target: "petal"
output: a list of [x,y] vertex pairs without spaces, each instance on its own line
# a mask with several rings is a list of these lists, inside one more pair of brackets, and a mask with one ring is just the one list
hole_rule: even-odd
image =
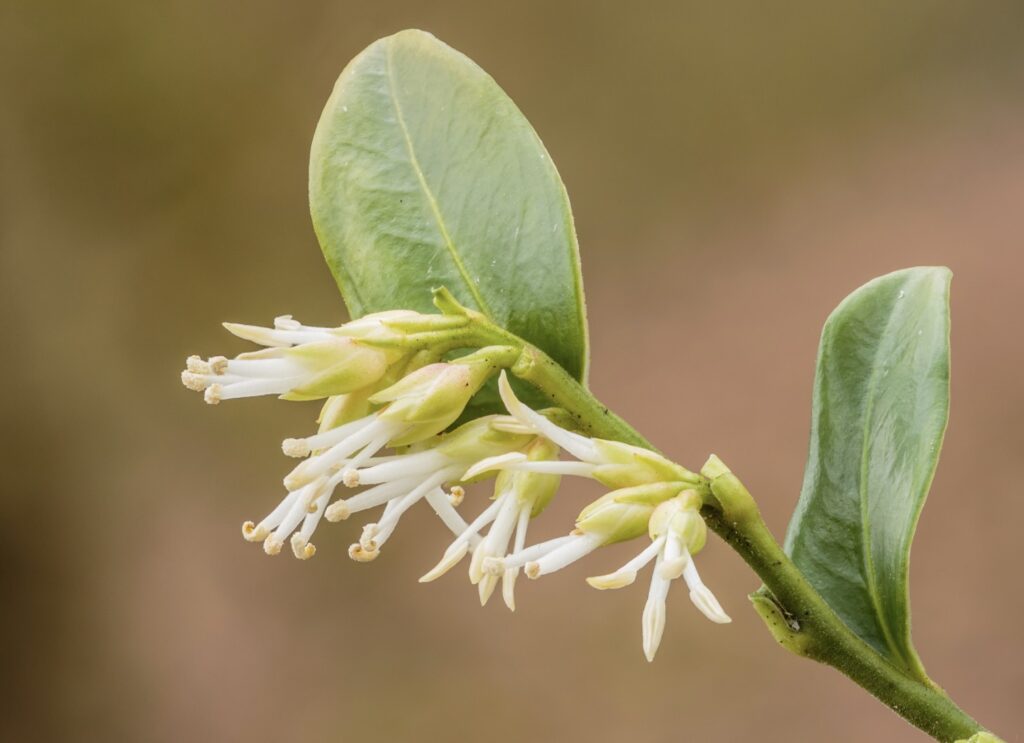
[[503,369],[499,379],[499,392],[508,412],[516,419],[543,435],[578,459],[589,462],[597,462],[597,453],[591,439],[559,427],[542,415],[529,408],[516,397],[508,380],[507,374]]

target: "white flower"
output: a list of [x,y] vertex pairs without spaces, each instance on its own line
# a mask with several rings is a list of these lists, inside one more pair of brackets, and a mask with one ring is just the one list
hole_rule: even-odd
[[707,618],[716,623],[727,623],[731,621],[713,594],[701,581],[692,557],[703,547],[706,540],[707,528],[699,513],[701,499],[694,491],[688,490],[656,507],[651,517],[649,527],[651,544],[618,570],[608,575],[588,578],[588,583],[598,589],[617,589],[633,583],[638,571],[654,560],[649,596],[643,612],[643,649],[648,661],[653,661],[664,631],[666,616],[666,600],[672,579],[682,577],[687,584],[691,601]]
[[693,488],[701,484],[700,477],[651,451],[616,442],[593,439],[565,429],[517,400],[503,372],[498,386],[509,413],[526,428],[548,438],[580,461],[531,461],[521,452],[510,452],[478,463],[465,474],[469,478],[494,469],[503,472],[562,474],[589,477],[614,488],[582,511],[571,534],[528,547],[518,546],[506,557],[489,554],[483,560],[483,570],[493,576],[523,567],[528,577],[537,578],[568,566],[602,546],[635,538],[648,531],[652,541],[639,555],[613,574],[588,580],[597,588],[617,588],[634,582],[637,571],[655,559],[656,564],[643,620],[644,651],[649,661],[653,659],[664,630],[667,594],[671,579],[683,577],[689,587],[691,601],[712,621],[722,623],[730,621],[711,592],[702,584],[692,558],[705,544],[707,529],[699,512],[703,500]]
[[[425,499],[449,528],[458,535],[469,527],[455,510],[442,485],[460,480],[468,467],[479,459],[522,447],[533,437],[529,434],[509,432],[494,424],[502,417],[490,416],[476,419],[431,442],[424,442],[422,450],[377,458],[376,441],[365,432],[375,424],[373,420],[362,419],[306,439],[286,441],[286,448],[295,451],[323,448],[339,437],[340,442],[319,456],[323,456],[344,442],[350,452],[325,470],[303,477],[276,509],[257,525],[247,522],[243,527],[243,535],[250,541],[263,541],[267,554],[276,554],[289,535],[295,556],[305,559],[316,551],[308,541],[322,517],[338,522],[355,513],[384,505],[384,510],[379,520],[365,526],[359,542],[351,547],[349,555],[359,561],[373,560],[394,531],[402,515],[418,501]],[[370,487],[354,495],[328,504],[332,494],[342,484],[351,487],[366,485]]]
[[[303,459],[283,480],[288,493],[262,521],[242,524],[245,540],[262,542],[267,554],[278,554],[288,540],[295,557],[308,560],[317,550],[310,540],[321,521],[341,521],[358,512],[384,507],[378,519],[364,526],[359,541],[350,547],[349,555],[360,562],[375,559],[408,510],[424,499],[455,537],[436,566],[421,577],[421,583],[438,579],[470,553],[469,576],[485,605],[500,581],[505,604],[515,610],[514,588],[520,570],[533,579],[567,567],[602,546],[649,535],[651,543],[617,572],[587,580],[598,589],[618,588],[633,583],[638,570],[655,561],[643,622],[644,653],[652,661],[664,631],[667,596],[672,579],[684,578],[692,601],[712,622],[731,621],[701,581],[692,558],[705,544],[707,529],[699,513],[707,481],[649,449],[585,436],[560,426],[559,411],[535,412],[517,399],[503,370],[498,383],[501,397],[511,416],[484,415],[447,432],[490,376],[520,359],[521,348],[491,345],[449,362],[436,362],[447,353],[465,348],[467,316],[437,316],[401,311],[370,315],[337,328],[305,326],[286,316],[276,318],[273,329],[225,323],[230,332],[267,348],[231,359],[190,357],[181,379],[188,388],[203,391],[207,402],[269,394],[295,400],[327,398],[315,435],[283,441],[284,454]],[[581,511],[571,534],[530,546],[526,544],[529,523],[552,499],[563,475],[583,476],[600,482],[610,490]],[[455,508],[464,497],[462,485],[497,472],[492,503],[468,524]],[[331,501],[339,487],[363,489]],[[576,461],[559,460],[562,449]]]
[[313,453],[285,478],[285,486],[290,490],[295,490],[322,476],[339,473],[347,486],[353,487],[365,481],[358,474],[358,469],[385,447],[404,447],[429,438],[443,431],[459,417],[467,404],[494,370],[487,348],[452,362],[430,364],[407,375],[395,384],[370,396],[368,402],[385,407],[363,418],[304,439],[286,439],[281,446],[287,455],[301,457]]
[[619,442],[587,437],[559,426],[547,417],[531,409],[516,397],[508,381],[506,373],[502,371],[499,380],[501,398],[509,413],[525,427],[547,438],[580,461],[530,462],[523,453],[509,454],[496,459],[482,461],[472,469],[471,476],[491,470],[507,470],[570,475],[592,478],[612,489],[617,489],[660,482],[684,482],[696,486],[701,482],[701,478],[683,467],[650,450]]
[[203,392],[207,403],[215,404],[223,400],[264,395],[276,395],[295,400],[315,399],[346,393],[372,385],[382,379],[390,367],[405,357],[404,351],[379,348],[361,341],[389,332],[383,324],[386,320],[404,318],[409,312],[374,314],[334,329],[304,326],[288,316],[276,317],[274,329],[225,322],[224,327],[237,336],[268,347],[263,350],[241,354],[234,359],[218,356],[205,360],[197,356],[189,357],[181,376],[183,384],[190,389]]
[[688,486],[684,483],[655,483],[616,490],[606,494],[583,509],[576,521],[576,527],[570,534],[518,550],[505,557],[491,557],[484,561],[484,569],[494,574],[499,574],[506,570],[524,567],[527,576],[534,579],[562,569],[581,559],[599,547],[633,539],[644,534],[648,529],[650,519],[659,504],[674,497]]
[[[473,554],[469,570],[470,581],[478,586],[481,605],[486,604],[497,584],[500,576],[484,571],[483,564],[489,558],[500,558],[507,553],[511,541],[516,552],[524,548],[530,519],[538,515],[552,499],[559,485],[560,476],[523,472],[501,472],[496,480],[493,501],[469,526],[456,536],[437,565],[419,580],[424,583],[435,580],[456,565],[473,548]],[[557,457],[558,448],[546,439],[536,437],[524,452],[529,461],[547,461]],[[503,599],[510,610],[515,610],[514,587],[520,567],[511,567],[501,572]],[[486,537],[479,538],[479,532],[490,524]]]

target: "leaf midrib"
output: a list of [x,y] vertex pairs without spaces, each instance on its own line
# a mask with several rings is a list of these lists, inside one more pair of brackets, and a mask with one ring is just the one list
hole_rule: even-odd
[[397,96],[392,61],[392,43],[386,44],[385,57],[389,96],[391,100],[399,127],[406,145],[410,163],[432,212],[451,260],[478,308],[484,315],[493,320],[493,315],[473,281],[472,281],[449,232],[437,201],[429,185],[415,152],[414,146]]
[[864,565],[867,582],[867,591],[886,643],[890,650],[908,669],[911,665],[901,649],[897,644],[882,609],[881,598],[879,594],[873,556],[871,549],[871,522],[868,513],[867,473],[869,448],[868,443],[869,427],[874,408],[879,380],[879,359],[888,348],[887,337],[897,312],[893,311],[888,314],[885,326],[880,336],[880,342],[872,363],[872,371],[867,388],[867,400],[862,427],[862,452],[858,493],[863,528],[861,541],[864,554]]

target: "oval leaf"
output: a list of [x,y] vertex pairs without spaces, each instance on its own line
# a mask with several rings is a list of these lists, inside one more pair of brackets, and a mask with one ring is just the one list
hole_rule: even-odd
[[493,79],[468,58],[423,31],[404,31],[375,42],[352,61],[342,73],[320,119],[311,147],[310,200],[314,226],[325,256],[353,317],[394,308],[431,311],[431,289],[445,285],[461,302],[543,349],[579,380],[586,378],[587,330],[576,235],[567,195],[554,164],[530,124]]
[[908,585],[909,553],[918,518],[933,478],[948,417],[949,381],[949,270],[944,268],[914,268],[879,277],[852,293],[828,318],[821,338],[813,399],[810,448],[801,497],[787,533],[786,551],[849,628],[891,662],[924,681],[927,677],[911,642]]

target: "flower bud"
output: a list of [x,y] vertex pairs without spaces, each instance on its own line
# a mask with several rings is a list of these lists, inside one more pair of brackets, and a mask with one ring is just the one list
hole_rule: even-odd
[[393,310],[368,314],[346,323],[337,329],[336,333],[350,337],[364,339],[375,339],[394,335],[389,324],[393,322],[410,321],[429,316],[410,310]]
[[649,535],[652,540],[671,532],[680,539],[690,555],[695,555],[705,546],[707,535],[707,527],[699,512],[702,504],[700,496],[694,490],[685,490],[677,496],[658,505],[651,517],[648,530]]
[[[530,505],[530,518],[536,517],[548,506],[559,488],[562,476],[527,471],[515,472],[501,472],[497,478],[508,477],[514,493],[520,503]],[[547,439],[538,437],[525,450],[528,461],[552,461],[558,458],[559,448]],[[496,491],[500,489],[500,482],[496,487]]]
[[663,482],[687,482],[695,484],[701,481],[699,477],[685,468],[650,450],[624,443],[600,439],[591,439],[598,463],[593,473],[594,478],[609,488],[616,489]]
[[362,390],[347,394],[332,396],[326,400],[317,419],[319,434],[328,431],[350,422],[363,418],[370,414],[369,393]]
[[465,423],[449,433],[442,435],[432,448],[453,460],[462,461],[468,464],[485,458],[499,455],[522,448],[533,438],[532,434],[506,431],[494,426],[495,416],[485,416]]
[[310,369],[311,375],[281,396],[284,400],[309,400],[347,393],[373,385],[382,378],[393,360],[388,352],[362,344],[350,338],[344,337],[333,340],[304,344],[278,352]]
[[305,329],[301,331],[283,331],[262,329],[269,333],[285,333],[284,337],[296,340],[296,345],[280,345],[242,354],[235,358],[215,357],[205,360],[195,356],[188,359],[186,369],[182,374],[182,381],[190,390],[203,391],[207,403],[216,404],[222,400],[271,394],[294,400],[309,400],[344,394],[376,383],[383,377],[391,363],[401,356],[395,352],[366,346],[351,338],[334,336]]
[[663,482],[618,489],[606,494],[586,507],[580,514],[576,523],[577,529],[584,533],[597,535],[602,538],[602,544],[610,544],[635,538],[647,532],[651,518],[659,505],[679,494],[688,485],[678,482]]
[[390,446],[402,446],[422,440],[443,431],[459,417],[470,400],[497,369],[496,354],[500,356],[506,349],[499,347],[488,347],[451,362],[430,364],[411,373],[393,385],[369,398],[372,404],[389,404],[380,414],[381,419],[407,424],[408,428],[399,436],[391,440]]

